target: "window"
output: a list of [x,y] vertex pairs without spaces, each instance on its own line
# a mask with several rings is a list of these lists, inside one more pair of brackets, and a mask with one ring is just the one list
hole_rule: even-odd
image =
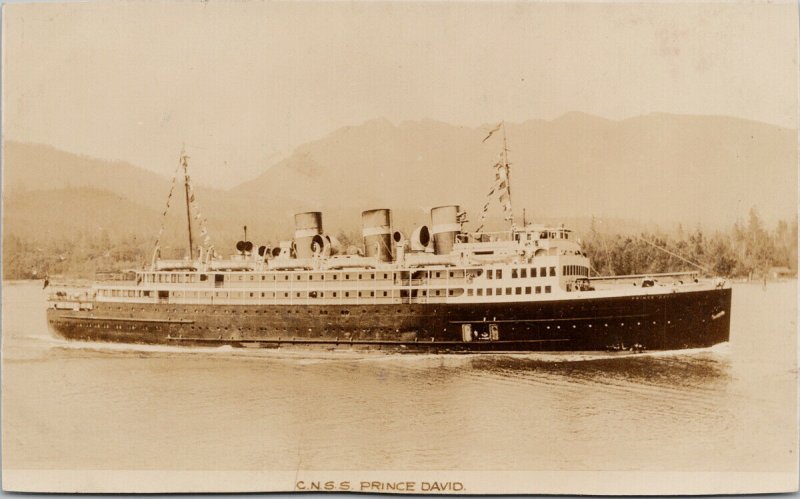
[[540,294],[541,292],[541,286],[536,286],[535,288],[535,292],[536,294]]
[[522,289],[521,287],[517,287],[516,289],[515,287],[515,294],[519,295],[522,294]]
[[543,267],[539,268],[539,276],[542,277],[546,277],[547,275],[547,271],[546,267]]
[[531,287],[525,287],[525,294],[531,294]]
[[454,277],[455,273],[453,272],[449,272],[449,277],[452,278]]
[[496,295],[498,296],[502,295],[502,288],[496,288]]
[[483,296],[483,289],[477,289],[477,295],[479,296]]
[[551,286],[545,286],[545,293],[550,293],[551,291]]
[[530,270],[530,276],[531,278],[535,278],[537,275],[536,268],[534,267],[533,266]]
[[515,267],[513,270],[512,268],[512,273],[511,277],[514,278],[518,278],[518,271]]
[[494,270],[491,269],[487,270],[487,279],[493,279],[493,271]]
[[496,273],[497,279],[502,279],[502,271],[501,269],[497,269]]
[[507,287],[506,289],[505,287],[505,294],[507,295],[511,295],[512,293],[512,289],[511,287]]
[[493,293],[493,289],[492,288],[488,288],[487,291],[487,296],[492,296]]
[[473,296],[473,289],[468,289],[467,291],[467,295],[469,296]]
[[526,268],[522,268],[521,271],[521,278],[526,278],[527,276],[527,270]]
[[556,268],[553,266],[551,266],[550,269],[550,276],[556,276]]

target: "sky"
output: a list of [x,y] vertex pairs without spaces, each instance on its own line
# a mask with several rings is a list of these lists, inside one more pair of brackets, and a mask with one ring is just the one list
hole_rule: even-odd
[[5,139],[42,143],[99,158],[124,160],[167,176],[173,171],[183,144],[190,153],[195,180],[209,186],[230,187],[259,174],[303,143],[320,138],[341,127],[382,117],[394,122],[429,119],[473,127],[504,120],[553,119],[572,110],[617,119],[657,112],[734,116],[797,128],[797,7],[792,3],[716,3],[362,2],[208,2],[105,2],[5,5],[3,15],[3,131]]

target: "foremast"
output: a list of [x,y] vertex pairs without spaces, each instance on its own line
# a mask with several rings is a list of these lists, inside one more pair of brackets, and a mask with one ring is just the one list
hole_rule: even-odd
[[490,130],[482,142],[486,142],[490,138],[498,131],[502,131],[502,149],[499,160],[493,165],[495,172],[495,182],[489,192],[480,217],[480,224],[475,232],[479,233],[483,231],[490,204],[493,197],[497,196],[499,202],[505,214],[505,220],[509,222],[512,230],[514,229],[514,215],[511,198],[510,179],[510,168],[511,164],[508,157],[509,150],[508,148],[505,122],[501,121],[497,126]]

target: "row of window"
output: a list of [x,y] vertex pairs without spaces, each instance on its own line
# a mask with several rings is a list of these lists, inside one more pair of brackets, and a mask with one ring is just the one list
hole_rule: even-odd
[[575,275],[588,277],[589,273],[588,267],[577,265],[567,265],[563,266],[562,273],[566,276],[570,276]]
[[[544,289],[544,293],[552,293],[552,287],[548,285],[543,287],[539,286],[532,287],[530,286],[524,287],[524,294],[523,291],[523,287],[490,288],[485,288],[485,296],[493,296],[512,295],[533,294],[534,290],[536,294],[541,294]],[[475,291],[477,296],[484,296],[484,289],[472,290],[474,289],[467,289],[467,296],[473,296],[473,291]]]
[[[245,274],[215,274],[215,281],[220,282],[225,281],[229,282],[260,281],[297,280],[320,281],[329,280],[339,280],[340,274],[343,280],[387,280],[396,278],[407,279],[411,277],[411,271],[403,271],[398,273],[314,273],[296,272],[276,274],[271,273],[256,275],[251,273]],[[144,282],[167,283],[189,283],[196,282],[196,275],[185,273],[155,273],[151,274],[144,274]],[[418,271],[414,273],[415,278],[464,278],[464,271],[432,271],[429,276],[427,271]],[[208,274],[199,274],[199,281],[208,281]]]
[[[555,265],[550,267],[539,267],[537,272],[537,267],[523,268],[515,268],[511,269],[511,278],[523,278],[547,277],[549,268],[549,276],[556,276],[556,269]],[[490,269],[487,272],[487,279],[503,279],[503,269],[498,269],[494,270]]]
[[[390,291],[373,291],[321,291],[279,292],[266,291],[262,292],[220,291],[174,291],[168,292],[164,291],[159,293],[159,298],[226,298],[239,299],[248,297],[253,298],[294,298],[337,298],[341,297],[348,298],[398,297],[407,295],[406,290]],[[135,290],[100,290],[98,294],[102,296],[117,297],[151,297],[151,291]],[[428,290],[415,290],[414,296],[457,296],[463,293],[462,289],[436,289]]]
[[[296,272],[276,274],[215,274],[215,282],[246,281],[281,281],[297,280],[320,281],[329,280],[339,280],[340,274],[343,280],[388,280],[397,278],[401,279],[448,278],[464,278],[464,271],[418,271],[414,272],[406,271],[395,273],[314,273]],[[195,274],[163,274],[144,274],[144,282],[169,283],[190,283],[195,282]],[[546,267],[515,268],[511,269],[511,278],[518,278],[556,276],[556,266]],[[489,270],[487,272],[487,279],[503,279],[503,269]],[[199,274],[199,281],[208,281],[208,274]]]

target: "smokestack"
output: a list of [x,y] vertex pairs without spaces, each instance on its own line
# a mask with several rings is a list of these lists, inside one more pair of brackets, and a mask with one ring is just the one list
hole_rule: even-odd
[[432,225],[431,232],[433,236],[434,250],[435,254],[440,255],[449,254],[452,250],[456,239],[456,235],[461,231],[461,226],[458,222],[459,205],[447,205],[434,208],[431,211],[431,221]]
[[294,215],[295,223],[295,232],[294,239],[296,247],[297,258],[311,258],[313,254],[312,244],[315,236],[322,234],[322,212],[306,212],[300,213]]
[[364,239],[365,249],[365,253],[367,257],[374,257],[383,262],[390,262],[392,259],[392,251],[391,212],[387,209],[375,209],[362,212],[362,234]]

